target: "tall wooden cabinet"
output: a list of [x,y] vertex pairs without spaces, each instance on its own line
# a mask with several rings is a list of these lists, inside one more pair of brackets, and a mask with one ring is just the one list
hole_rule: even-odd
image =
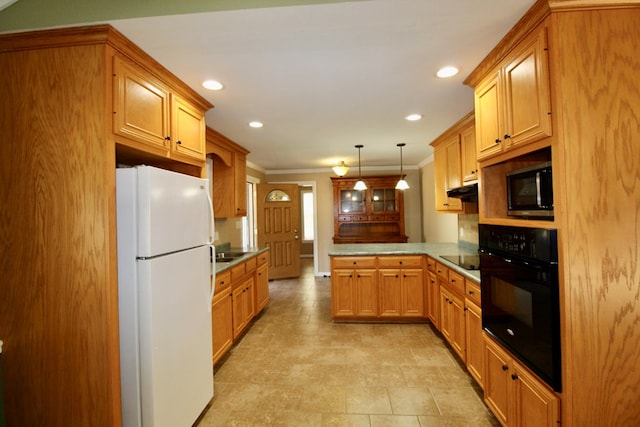
[[368,188],[363,191],[353,190],[357,178],[332,178],[334,207],[334,243],[406,243],[409,238],[405,235],[404,208],[403,192],[394,188],[398,180],[398,176],[378,176],[376,177],[362,177]]
[[[0,145],[0,161],[3,177],[12,177],[10,185],[2,185],[0,192],[0,239],[2,243],[2,294],[0,301],[4,404],[7,426],[43,425],[54,426],[121,425],[116,224],[115,164],[144,162],[202,177],[205,156],[176,155],[163,138],[176,135],[171,129],[171,102],[174,95],[202,116],[211,105],[110,26],[94,26],[0,35],[0,128],[8,143]],[[143,138],[129,127],[139,124]],[[178,119],[180,130],[186,124]],[[194,124],[186,119],[188,129]]]
[[[513,84],[496,95],[496,101],[476,107],[478,146],[487,148],[480,156],[480,223],[557,228],[558,237],[562,360],[561,425],[569,427],[588,425],[640,425],[640,412],[631,390],[637,390],[640,374],[636,366],[640,340],[637,316],[640,305],[637,213],[639,200],[640,140],[640,93],[637,89],[640,4],[636,1],[553,2],[539,0],[464,81],[476,91],[476,103],[497,72],[503,84]],[[507,217],[503,193],[504,172],[529,163],[528,155],[538,153],[543,148],[549,151],[553,169],[555,216],[553,221],[530,221]],[[492,138],[503,136],[508,133],[513,141],[520,134],[522,141],[498,152],[489,152]],[[483,119],[485,107],[490,111],[506,111],[507,118],[498,127]],[[511,397],[528,396],[535,402],[534,388],[514,389]],[[484,381],[492,381],[493,374],[502,375],[500,361]],[[548,92],[544,89],[546,71],[544,61],[548,61]],[[547,95],[551,109],[542,109]],[[525,419],[515,415],[513,426]],[[547,412],[543,403],[534,412]],[[503,73],[511,73],[512,83],[505,83],[508,77]],[[509,130],[509,114],[515,122]],[[490,398],[499,402],[499,393]],[[517,117],[525,118],[517,125]]]

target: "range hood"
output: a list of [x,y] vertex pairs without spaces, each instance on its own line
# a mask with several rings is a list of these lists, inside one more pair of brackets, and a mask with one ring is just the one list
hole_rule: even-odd
[[447,190],[447,196],[453,198],[457,198],[467,202],[478,202],[478,187],[477,183],[470,184],[463,186]]

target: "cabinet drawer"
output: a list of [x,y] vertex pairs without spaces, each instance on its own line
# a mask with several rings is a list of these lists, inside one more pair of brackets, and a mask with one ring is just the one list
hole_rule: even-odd
[[400,219],[400,215],[398,214],[388,214],[385,216],[385,220],[388,221],[399,221]]
[[428,270],[434,272],[436,271],[436,262],[433,258],[429,257],[426,258],[427,266]]
[[375,268],[376,264],[376,257],[332,257],[333,264],[333,268]]
[[225,288],[229,287],[229,286],[231,282],[231,276],[230,271],[227,270],[227,271],[217,274],[215,280],[215,293],[217,294],[222,290]]
[[343,222],[347,222],[351,221],[351,216],[342,215],[338,217],[338,221]]
[[438,276],[446,281],[448,281],[448,273],[449,269],[447,267],[440,263],[436,262],[436,272]]
[[257,257],[252,257],[245,261],[245,273],[248,274],[254,271],[255,271],[257,264]]
[[378,258],[378,263],[380,268],[421,268],[423,265],[423,256],[385,256]]
[[468,279],[465,279],[465,296],[479,307],[481,307],[481,292],[480,285],[477,283]]
[[269,252],[267,251],[268,252],[263,252],[258,255],[257,258],[257,264],[260,265],[267,263],[268,263],[269,259]]
[[377,215],[369,215],[368,218],[369,221],[385,221],[385,215],[381,215],[379,214]]
[[245,274],[245,263],[241,263],[241,264],[235,266],[230,269],[232,282],[235,282],[242,278]]
[[453,270],[449,270],[449,275],[448,282],[451,288],[461,296],[465,294],[465,280],[463,276]]

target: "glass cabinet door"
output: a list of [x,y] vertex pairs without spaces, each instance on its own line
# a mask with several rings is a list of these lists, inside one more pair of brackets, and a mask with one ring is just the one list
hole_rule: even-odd
[[390,189],[373,189],[372,198],[372,207],[374,212],[381,212],[396,211],[396,202],[395,198],[396,194],[395,189]]
[[365,192],[361,191],[353,190],[340,190],[340,213],[351,213],[358,212],[356,213],[364,212]]

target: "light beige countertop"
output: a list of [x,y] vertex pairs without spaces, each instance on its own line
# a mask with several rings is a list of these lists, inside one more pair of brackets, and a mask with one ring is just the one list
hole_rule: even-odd
[[329,250],[329,256],[374,256],[397,255],[427,255],[451,269],[476,282],[480,282],[480,274],[479,270],[467,270],[441,257],[445,255],[477,255],[477,246],[469,243],[381,243],[377,244],[333,244]]
[[215,265],[215,269],[216,273],[220,273],[249,259],[256,256],[261,253],[269,250],[269,248],[266,247],[262,248],[229,248],[224,252],[235,253],[244,253],[242,256],[235,258],[231,261],[227,262],[221,262],[216,259]]

